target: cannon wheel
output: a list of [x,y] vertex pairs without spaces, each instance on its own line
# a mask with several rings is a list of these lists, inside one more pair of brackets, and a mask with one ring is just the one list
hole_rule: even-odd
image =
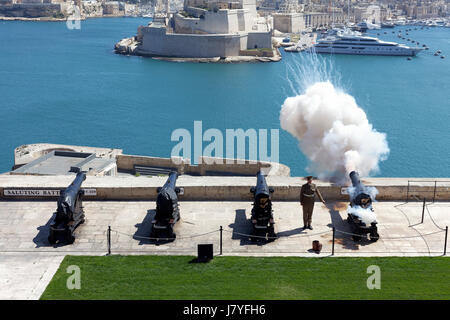
[[277,237],[273,227],[272,225],[269,229],[269,231],[267,235],[267,240],[268,242],[272,242],[276,240],[276,236]]
[[371,242],[375,242],[379,239],[379,235],[376,231],[375,233],[370,233],[370,240]]
[[73,244],[75,240],[75,238],[70,230],[67,230],[66,239],[67,244]]

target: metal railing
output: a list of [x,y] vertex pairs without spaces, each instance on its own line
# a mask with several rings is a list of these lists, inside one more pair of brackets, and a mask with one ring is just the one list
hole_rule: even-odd
[[[246,238],[266,240],[275,240],[281,238],[280,236],[270,237],[259,236],[251,234],[247,234],[230,230],[224,230],[222,226],[215,230],[204,233],[181,237],[171,238],[159,238],[139,236],[129,234],[116,230],[112,229],[109,225],[106,234],[107,232],[107,255],[111,255],[111,232],[128,236],[134,239],[137,238],[148,240],[159,240],[174,241],[177,239],[191,239],[200,237],[218,232],[219,234],[219,255],[223,255],[223,233],[224,231],[233,235],[237,235]],[[331,229],[324,231],[311,234],[304,234],[288,236],[290,238],[310,237],[324,234],[332,232],[332,241],[331,256],[334,256],[335,252],[336,232],[344,235],[361,237],[361,234],[357,234],[339,229],[332,225]],[[442,228],[437,225],[436,226],[441,230],[424,234],[419,233],[419,234],[412,236],[383,237],[383,240],[396,240],[407,239],[422,238],[426,242],[424,238],[426,236],[434,235],[440,233],[445,233],[445,238],[444,243],[443,254],[445,257],[446,253],[448,234],[448,226]],[[428,253],[432,253],[431,252],[428,247]],[[389,254],[394,252],[385,252]],[[265,250],[264,253],[268,253]]]
[[[438,189],[438,183],[450,183],[450,180],[408,180],[406,199],[406,202],[409,202],[411,192],[412,193],[416,192],[419,193],[432,193],[432,197],[430,194],[433,203],[435,202],[437,193],[439,192]],[[413,183],[431,183],[432,190],[418,190],[416,191],[413,189],[414,187]],[[413,194],[411,196],[417,199],[417,198],[418,197]],[[420,187],[423,188],[423,186]]]

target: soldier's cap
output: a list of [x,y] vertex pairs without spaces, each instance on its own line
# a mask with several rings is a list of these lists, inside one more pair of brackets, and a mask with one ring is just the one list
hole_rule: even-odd
[[313,178],[313,176],[306,176],[305,179],[308,180],[312,180]]

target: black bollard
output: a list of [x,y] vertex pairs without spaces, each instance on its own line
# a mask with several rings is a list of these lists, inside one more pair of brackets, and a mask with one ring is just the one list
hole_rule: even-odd
[[333,227],[332,242],[332,256],[334,256],[334,252],[335,238],[335,227]]
[[222,238],[223,228],[224,227],[220,226],[220,255],[222,255]]

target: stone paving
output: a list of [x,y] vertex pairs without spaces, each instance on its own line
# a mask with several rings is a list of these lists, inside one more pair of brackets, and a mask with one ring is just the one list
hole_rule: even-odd
[[[177,240],[167,243],[156,243],[148,239],[155,206],[154,202],[141,202],[97,201],[83,202],[87,221],[77,228],[75,244],[71,245],[50,246],[47,241],[48,231],[57,203],[53,201],[9,201],[0,203],[0,281],[1,287],[0,298],[37,299],[53,275],[64,255],[105,255],[107,251],[106,229],[111,226],[112,254],[171,254],[196,255],[198,243],[213,243],[215,255],[219,253],[219,227],[223,225],[223,255],[269,256],[304,256],[309,257],[330,256],[332,248],[332,224],[339,231],[351,232],[346,220],[346,202],[316,203],[313,219],[314,230],[302,230],[301,208],[298,202],[273,202],[278,239],[269,243],[253,243],[238,233],[247,234],[251,232],[250,214],[252,202],[180,202],[181,221],[176,225]],[[336,231],[335,256],[438,256],[443,254],[445,233],[441,229],[450,224],[450,202],[441,202],[427,205],[424,221],[421,225],[422,203],[376,202],[374,206],[377,216],[380,239],[374,243],[364,240],[358,243],[353,242],[350,235]],[[319,240],[323,245],[322,253],[316,254],[311,252],[312,240]]]
[[62,254],[50,254],[30,253],[0,253],[0,299],[17,299],[26,300],[31,299],[35,300],[40,298],[41,295],[57,270],[64,257]]

